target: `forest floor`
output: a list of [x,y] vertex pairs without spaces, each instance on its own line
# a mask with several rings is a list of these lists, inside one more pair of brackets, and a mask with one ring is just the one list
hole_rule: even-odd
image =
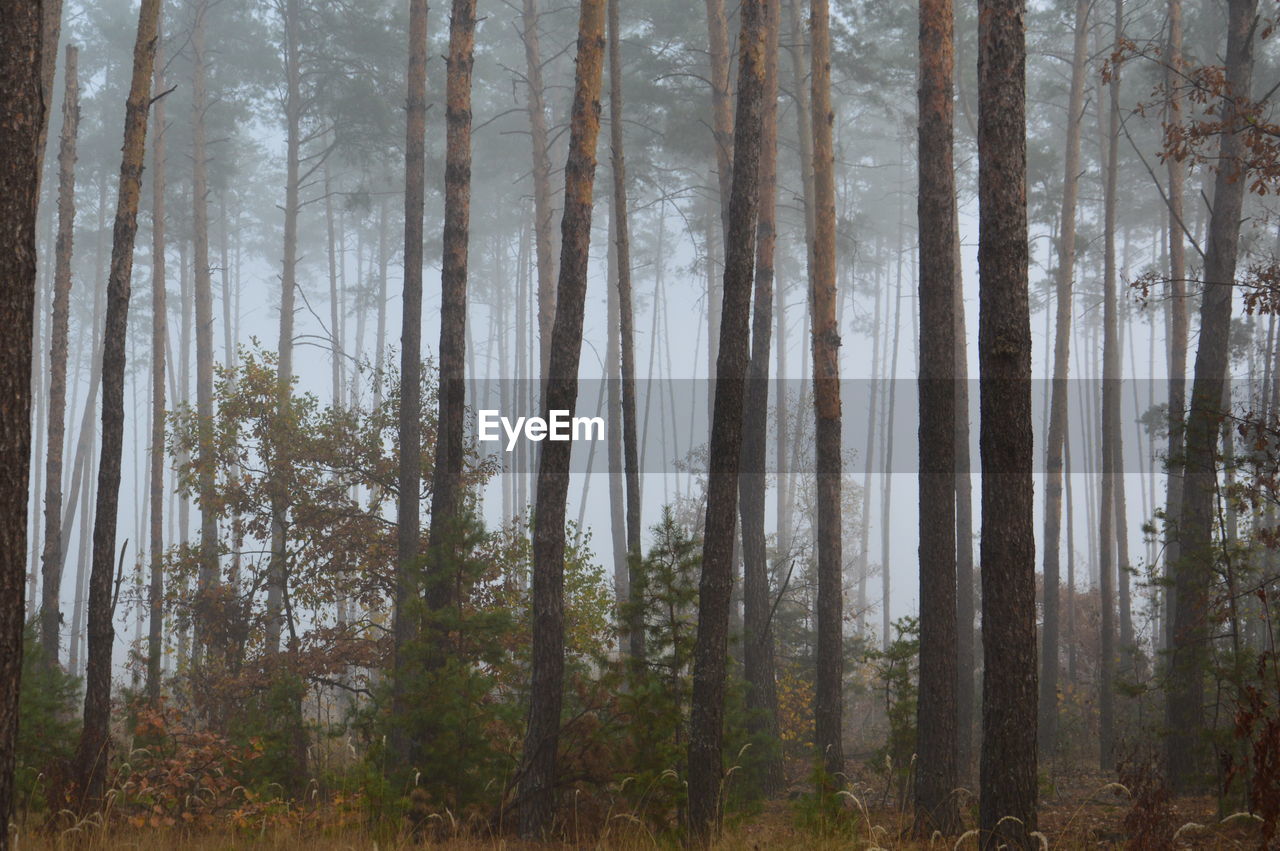
[[[1054,790],[1042,793],[1039,825],[1046,847],[1054,849],[1160,848],[1215,849],[1258,848],[1261,844],[1256,818],[1241,814],[1220,818],[1217,802],[1212,798],[1148,799],[1146,806],[1134,807],[1127,790],[1101,776],[1084,774],[1065,779]],[[850,810],[857,814],[848,830],[826,838],[798,824],[796,805],[789,801],[773,801],[758,814],[729,825],[714,847],[717,851],[736,849],[905,849],[960,849],[977,847],[975,835],[925,841],[910,839],[911,815],[882,800],[850,801]],[[129,827],[58,836],[20,831],[14,849],[131,849],[149,851],[172,848],[211,851],[218,849],[306,849],[310,851],[345,851],[349,849],[404,849],[423,846],[408,839],[381,842],[359,831],[338,835],[315,835],[304,826],[250,837],[241,832],[188,833],[136,830]],[[431,843],[431,847],[461,851],[496,849],[511,851],[549,847],[633,850],[676,846],[642,834],[539,846],[504,837],[458,837]],[[964,811],[966,826],[972,826],[974,811]]]

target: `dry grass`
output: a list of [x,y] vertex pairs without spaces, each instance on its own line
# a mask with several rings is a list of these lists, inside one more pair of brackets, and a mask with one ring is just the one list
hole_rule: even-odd
[[[306,823],[250,835],[236,831],[192,833],[179,829],[139,830],[114,824],[105,828],[93,817],[58,833],[19,828],[13,849],[157,851],[162,848],[207,851],[238,849],[302,849],[306,851],[390,851],[426,847],[464,851],[483,851],[561,848],[636,851],[668,847],[623,813],[611,819],[612,828],[603,836],[577,842],[529,843],[503,836],[457,835],[426,843],[407,836],[387,839],[356,829],[339,833]],[[804,848],[819,851],[884,849],[954,851],[979,848],[974,830],[959,837],[935,837],[930,841],[910,838],[911,815],[891,805],[870,807],[854,795],[846,795],[846,805],[857,818],[851,834],[824,838],[798,827],[793,807],[786,801],[771,802],[758,816],[730,825],[713,847],[715,851]],[[1128,789],[1098,776],[1081,775],[1041,802],[1040,824],[1041,847],[1052,849],[1128,848],[1122,825],[1130,807]],[[1239,813],[1219,822],[1212,798],[1187,798],[1174,801],[1173,816],[1177,825],[1174,849],[1241,849],[1258,847],[1257,817]],[[972,812],[966,811],[966,823],[971,823]]]

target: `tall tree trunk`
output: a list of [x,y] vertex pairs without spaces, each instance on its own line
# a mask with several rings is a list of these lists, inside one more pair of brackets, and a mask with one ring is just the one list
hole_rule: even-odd
[[[606,302],[605,402],[607,406],[606,427],[606,446],[608,470],[608,494],[611,548],[615,597],[619,606],[630,597],[630,577],[627,560],[625,485],[623,479],[623,452],[621,382],[621,329],[619,291],[615,286],[607,285]],[[616,208],[611,200],[607,225],[606,276],[610,284],[617,279],[617,221]]]
[[[1117,215],[1117,193],[1120,114],[1118,95],[1118,69],[1113,68],[1109,82],[1109,124],[1107,129],[1104,202],[1103,385],[1100,431],[1102,447],[1102,469],[1099,537],[1100,549],[1100,596],[1101,618],[1099,701],[1099,756],[1101,770],[1108,771],[1114,767],[1115,588],[1116,567],[1115,552],[1116,546],[1115,523],[1117,514],[1116,485],[1119,458],[1120,350],[1118,335],[1118,309],[1115,234]],[[1116,0],[1114,28],[1116,50],[1119,50],[1122,0]]]
[[[1169,429],[1166,490],[1164,575],[1170,581],[1181,558],[1181,546],[1176,524],[1181,515],[1186,389],[1187,340],[1189,329],[1186,283],[1186,252],[1184,234],[1185,221],[1183,203],[1186,165],[1176,157],[1169,157],[1166,162],[1168,170],[1168,270],[1170,286],[1169,339]],[[1170,126],[1180,126],[1182,121],[1182,105],[1180,93],[1182,57],[1182,17],[1181,0],[1168,0],[1168,35],[1165,82],[1168,93],[1166,121]],[[1161,644],[1165,649],[1173,645],[1173,593],[1167,580],[1160,593],[1164,602]]]
[[919,492],[920,662],[917,716],[917,763],[915,785],[915,833],[922,837],[955,834],[961,825],[955,793],[958,783],[956,766],[957,672],[955,404],[955,289],[958,281],[955,178],[953,169],[954,97],[954,12],[951,0],[923,0],[919,12],[919,194],[918,198],[920,330],[919,397]]
[[107,298],[102,371],[102,444],[95,515],[88,613],[88,646],[83,727],[76,756],[81,809],[98,806],[103,795],[109,749],[109,735],[112,645],[114,640],[112,586],[115,563],[117,515],[124,417],[125,344],[134,246],[160,6],[160,0],[143,0],[140,10],[132,77],[126,108],[124,139]]
[[447,137],[439,362],[439,411],[433,475],[429,545],[432,575],[428,584],[428,603],[434,610],[456,604],[461,599],[456,564],[451,564],[451,554],[459,549],[457,521],[464,497],[462,483],[465,442],[465,391],[466,319],[471,181],[471,96],[476,0],[452,0],[446,87],[446,133]]
[[194,298],[195,312],[197,425],[197,487],[201,519],[195,633],[192,649],[193,664],[198,665],[207,648],[203,620],[210,614],[200,608],[219,581],[217,513],[215,509],[215,480],[213,402],[213,344],[214,318],[209,246],[208,187],[206,115],[207,109],[205,19],[210,7],[206,0],[198,0],[195,5],[191,40],[192,62],[192,127],[193,149],[192,173]]
[[[286,126],[286,174],[280,319],[277,370],[277,409],[280,416],[284,417],[292,394],[294,319],[297,284],[298,219],[300,211],[299,194],[302,122],[300,0],[283,0],[284,53],[286,81],[286,94],[284,107]],[[286,531],[288,499],[273,482],[271,501],[271,547],[267,586],[266,651],[272,655],[279,653],[288,565]]]
[[1076,210],[1078,197],[1081,151],[1081,132],[1087,52],[1089,0],[1076,0],[1071,79],[1068,107],[1064,177],[1055,280],[1056,300],[1053,365],[1046,463],[1044,542],[1044,619],[1039,687],[1039,750],[1044,757],[1052,756],[1057,747],[1060,593],[1060,565],[1063,481],[1063,457],[1068,425],[1068,386],[1076,231]]
[[813,154],[813,215],[812,252],[810,268],[814,391],[817,495],[816,547],[817,551],[817,673],[815,691],[815,739],[829,782],[835,782],[844,769],[842,735],[843,615],[841,487],[842,483],[841,416],[838,351],[840,340],[836,317],[836,291],[834,154],[832,140],[834,114],[831,99],[830,19],[827,0],[812,0],[810,25],[812,49],[811,91]]
[[[631,604],[639,604],[638,587],[634,576],[641,558],[641,519],[638,434],[637,428],[634,323],[623,123],[622,67],[621,63],[618,0],[608,0],[608,51],[609,55],[611,168],[613,184],[613,209],[615,220],[616,262],[620,340],[622,429],[626,501],[626,540],[628,583]],[[630,655],[641,661],[645,655],[643,619],[638,605],[633,605],[634,614],[627,628]]]
[[1207,766],[1203,696],[1210,641],[1210,591],[1216,559],[1213,543],[1214,500],[1217,496],[1217,438],[1228,365],[1229,334],[1242,206],[1247,185],[1245,142],[1235,126],[1240,119],[1234,98],[1249,99],[1253,69],[1253,41],[1256,0],[1230,0],[1228,7],[1226,77],[1230,95],[1224,99],[1220,114],[1223,125],[1204,270],[1204,292],[1201,309],[1200,336],[1186,430],[1185,478],[1179,526],[1180,560],[1174,567],[1174,618],[1166,702],[1166,767],[1170,784],[1179,791],[1199,786]]
[[[154,105],[155,129],[152,148],[152,408],[149,467],[150,509],[150,570],[148,594],[149,611],[146,678],[145,685],[148,700],[154,704],[159,700],[163,643],[164,546],[163,525],[163,479],[165,464],[165,389],[167,322],[167,305],[165,255],[165,123],[164,100],[162,96]],[[157,94],[164,92],[164,60],[158,21],[154,89]]]
[[[565,441],[543,443],[539,463],[534,524],[533,614],[531,695],[520,788],[520,831],[527,839],[546,834],[552,823],[555,805],[556,766],[563,692],[564,638],[563,584],[566,504],[572,443]],[[561,229],[561,255],[555,314],[542,409],[544,417],[552,410],[565,410],[572,416],[576,405],[589,255],[591,221],[605,41],[605,0],[583,0],[580,6],[577,59],[568,156],[565,171],[565,201]]]
[[1030,389],[1031,343],[1028,298],[1025,114],[1025,33],[1023,0],[979,0],[979,221],[981,421],[982,517],[981,553],[983,606],[984,687],[980,806],[980,825],[984,847],[1032,848],[1036,826],[1037,765],[1036,760],[1036,622],[1032,471],[1034,462]]
[[955,405],[956,565],[957,628],[956,647],[958,685],[956,691],[957,713],[957,731],[956,758],[958,780],[967,782],[972,775],[974,718],[976,690],[975,627],[976,613],[973,540],[972,488],[969,408],[970,404],[967,339],[958,214],[952,212],[956,228],[954,243],[956,253],[954,294],[955,348],[954,369]]
[[[765,4],[764,89],[761,111],[762,133],[759,167],[759,199],[750,356],[744,415],[742,471],[739,480],[740,518],[742,534],[744,627],[743,634],[743,660],[747,689],[748,729],[767,742],[778,742],[778,703],[775,679],[774,642],[765,527],[766,473],[769,391],[769,371],[776,235],[778,63],[780,12],[777,2]],[[776,745],[760,756],[758,791],[769,798],[781,791],[785,782],[781,749]],[[784,398],[777,400],[779,425],[786,421],[787,413]],[[783,470],[779,470],[779,494],[784,493]],[[779,512],[779,541],[782,537],[783,511]],[[779,547],[784,560],[789,548]],[[784,387],[782,371],[777,386]]]
[[72,257],[74,233],[76,148],[79,118],[78,51],[74,44],[66,47],[65,89],[59,157],[58,228],[55,261],[48,409],[44,544],[42,559],[43,589],[41,604],[41,642],[46,659],[52,668],[58,661],[61,618],[60,604],[63,558],[61,538],[62,489],[66,410],[66,390]]
[[697,632],[695,641],[688,766],[688,793],[690,830],[700,840],[705,840],[717,830],[721,784],[725,679],[730,601],[732,593],[739,471],[741,464],[743,414],[758,203],[758,185],[765,78],[765,0],[744,0],[740,8],[742,17],[732,170],[720,330],[711,433]]
[[884,458],[883,466],[880,521],[881,525],[881,607],[882,649],[887,651],[892,640],[891,592],[892,588],[891,565],[891,538],[889,521],[891,514],[893,448],[894,444],[897,371],[901,332],[901,312],[903,296],[901,258],[904,249],[899,242],[899,249],[896,253],[899,258],[893,304],[892,355],[886,350],[886,357],[890,364],[884,385],[885,406],[882,424],[883,445],[882,450]]
[[555,278],[556,274],[553,241],[553,221],[550,156],[542,71],[537,0],[523,0],[522,11],[523,41],[526,57],[527,102],[531,134],[534,192],[534,228],[537,274],[537,307],[539,338],[540,381],[545,381],[548,374],[552,329],[556,306]]
[[[0,53],[0,102],[5,104],[5,117],[0,123],[0,223],[5,231],[5,249],[0,255],[0,313],[6,332],[0,345],[0,490],[0,554],[0,689],[0,820],[7,821],[14,808],[14,775],[25,607],[24,591],[31,442],[31,401],[34,310],[37,279],[36,243],[39,166],[38,145],[46,118],[46,102],[41,90],[41,0],[1,0],[0,5],[0,39],[6,47]],[[9,849],[10,831],[0,831],[0,851]]]
[[[708,30],[708,50],[712,104],[712,127],[718,184],[721,223],[723,231],[727,236],[729,226],[732,171],[734,160],[734,117],[732,113],[730,84],[730,36],[724,0],[705,0]],[[709,315],[714,316],[713,304],[708,304]],[[715,348],[714,336],[709,343]]]
[[[407,712],[404,691],[405,680],[410,676],[408,648],[418,633],[416,607],[420,592],[417,563],[420,541],[421,463],[421,327],[423,276],[423,230],[425,194],[425,124],[426,118],[427,0],[410,0],[405,183],[405,231],[400,384],[397,531],[397,554],[394,597],[392,718],[403,721]],[[396,753],[407,762],[414,758],[405,741],[394,741],[403,734],[400,724],[392,740]]]

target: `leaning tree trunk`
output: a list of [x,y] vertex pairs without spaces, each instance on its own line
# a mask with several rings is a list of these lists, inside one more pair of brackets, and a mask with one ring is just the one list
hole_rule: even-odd
[[954,12],[951,0],[922,0],[919,13],[920,82],[919,95],[919,221],[920,362],[919,493],[920,661],[917,715],[917,762],[915,786],[915,834],[928,839],[937,831],[950,836],[961,826],[957,803],[956,734],[957,641],[955,487],[955,311],[957,274],[955,177],[953,172],[954,94]]
[[143,0],[140,10],[132,77],[126,108],[124,139],[107,298],[102,371],[102,443],[95,514],[88,612],[88,636],[84,720],[75,763],[82,811],[99,806],[103,795],[109,749],[111,659],[114,635],[112,593],[124,418],[125,345],[134,245],[160,5],[160,0]]
[[[742,534],[744,632],[743,637],[744,676],[747,682],[748,729],[764,741],[774,743],[759,759],[759,792],[769,798],[779,793],[785,783],[781,749],[776,745],[779,735],[771,602],[765,529],[766,473],[769,391],[769,371],[776,234],[778,61],[780,17],[777,3],[768,3],[764,9],[765,43],[764,65],[765,85],[762,104],[762,135],[759,168],[759,200],[750,357],[743,425],[743,467],[739,480],[740,518]],[[777,402],[777,421],[781,430],[788,416],[782,396]],[[779,503],[779,543],[784,536],[785,511]],[[778,469],[780,495],[785,491],[785,470]],[[779,370],[779,387],[783,386],[784,374]],[[779,547],[783,560],[788,547]]]
[[1062,201],[1057,252],[1055,333],[1046,465],[1044,540],[1044,621],[1039,689],[1039,747],[1041,755],[1050,756],[1056,750],[1060,616],[1060,564],[1064,450],[1068,421],[1068,384],[1077,208],[1081,150],[1081,132],[1087,50],[1089,0],[1077,0],[1076,6]]
[[[0,345],[0,518],[0,643],[0,819],[6,823],[14,808],[14,772],[20,683],[23,657],[24,592],[31,440],[31,376],[36,282],[36,242],[39,160],[37,150],[46,115],[45,99],[41,96],[41,0],[1,0],[0,13],[0,102],[6,105],[0,125],[0,225],[4,230],[5,249],[0,255],[0,318],[6,330]],[[0,832],[0,851],[9,849],[10,834],[7,828]]]
[[634,325],[623,125],[623,105],[618,0],[608,0],[608,45],[610,76],[610,131],[616,249],[616,262],[621,368],[621,406],[626,505],[626,552],[629,594],[633,615],[626,629],[629,641],[629,651],[634,660],[642,660],[645,654],[643,620],[638,598],[639,589],[635,575],[641,556],[641,518],[638,439],[636,409]]
[[[166,354],[167,326],[165,248],[165,147],[164,100],[162,96],[154,105],[155,128],[152,150],[152,289],[153,293],[152,330],[152,424],[149,466],[150,510],[150,573],[148,596],[149,613],[146,680],[145,687],[148,700],[154,704],[159,700],[163,643],[164,544],[163,529],[163,480],[165,464]],[[164,61],[157,24],[158,41],[153,88],[157,94],[164,92]]]
[[[528,839],[547,833],[554,817],[556,768],[563,690],[564,652],[564,584],[565,514],[572,443],[565,441],[543,443],[539,463],[534,524],[532,605],[533,617],[531,695],[520,785],[520,832]],[[580,9],[575,86],[565,178],[565,201],[561,229],[561,257],[550,356],[542,408],[544,417],[552,410],[566,410],[571,417],[576,406],[588,267],[604,49],[604,0],[583,0]]]
[[42,558],[41,642],[45,657],[51,668],[58,663],[61,620],[60,601],[63,561],[61,529],[63,461],[65,439],[67,362],[68,352],[70,297],[72,282],[71,263],[74,239],[76,146],[79,120],[78,50],[73,44],[66,47],[65,87],[59,157],[58,226],[55,259],[48,408],[44,544]]
[[460,602],[459,578],[452,555],[460,546],[458,521],[463,496],[462,477],[464,461],[466,320],[471,169],[471,96],[476,0],[452,0],[446,87],[446,132],[447,136],[439,358],[439,410],[434,464],[429,545],[432,575],[428,584],[428,603],[435,610]]
[[1185,473],[1179,529],[1180,561],[1174,566],[1173,631],[1169,662],[1169,684],[1166,696],[1166,766],[1169,783],[1180,792],[1200,785],[1207,766],[1205,750],[1204,683],[1207,672],[1212,614],[1209,600],[1216,559],[1213,544],[1214,502],[1218,494],[1216,448],[1228,365],[1230,324],[1241,215],[1246,187],[1246,144],[1236,125],[1241,119],[1234,98],[1249,98],[1253,68],[1253,29],[1257,0],[1230,0],[1228,12],[1226,78],[1230,96],[1224,98],[1220,115],[1223,123],[1204,270],[1204,292],[1201,309],[1200,336],[1186,430]]
[[394,645],[391,717],[400,723],[393,725],[393,753],[408,763],[414,755],[408,750],[402,723],[408,711],[404,695],[405,680],[410,676],[408,649],[419,629],[415,605],[420,593],[417,562],[420,539],[421,445],[421,324],[423,277],[423,230],[425,187],[425,125],[426,116],[427,0],[410,0],[407,119],[406,132],[404,269],[400,376],[397,538],[393,624]]
[[1036,624],[1032,473],[1031,338],[1028,299],[1028,254],[1026,201],[1025,52],[1024,7],[1022,0],[979,0],[979,225],[980,319],[979,323],[982,498],[981,562],[982,566],[984,674],[982,756],[980,786],[980,824],[984,847],[1032,848],[1035,841],[1037,780],[1036,745]]
[[762,106],[765,84],[765,0],[744,0],[741,6],[742,19],[731,189],[723,282],[723,300],[711,430],[697,630],[695,639],[689,749],[688,806],[691,833],[700,840],[706,840],[716,831],[723,773],[722,748],[729,615],[733,578],[739,469],[741,465],[742,433],[758,199],[758,176],[762,129]]

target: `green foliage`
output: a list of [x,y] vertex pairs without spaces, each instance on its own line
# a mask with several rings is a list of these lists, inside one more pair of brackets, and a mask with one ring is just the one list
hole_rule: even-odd
[[308,736],[301,706],[307,691],[303,678],[283,667],[269,673],[265,689],[252,693],[240,709],[231,714],[227,724],[227,734],[232,742],[251,751],[255,758],[246,762],[243,778],[245,785],[263,794],[269,794],[273,789],[296,796],[303,792],[309,781],[307,773],[307,748]]
[[47,664],[33,626],[29,623],[24,631],[22,680],[19,697],[19,721],[16,748],[15,784],[17,805],[36,811],[46,809],[51,777],[59,775],[72,757],[79,734],[79,714],[80,680],[67,673],[60,667]]
[[905,799],[914,765],[917,735],[916,721],[917,717],[919,639],[918,618],[906,617],[894,622],[895,638],[885,650],[869,650],[868,655],[877,670],[882,690],[889,731],[887,741],[876,753],[871,767],[896,786],[899,801]]

